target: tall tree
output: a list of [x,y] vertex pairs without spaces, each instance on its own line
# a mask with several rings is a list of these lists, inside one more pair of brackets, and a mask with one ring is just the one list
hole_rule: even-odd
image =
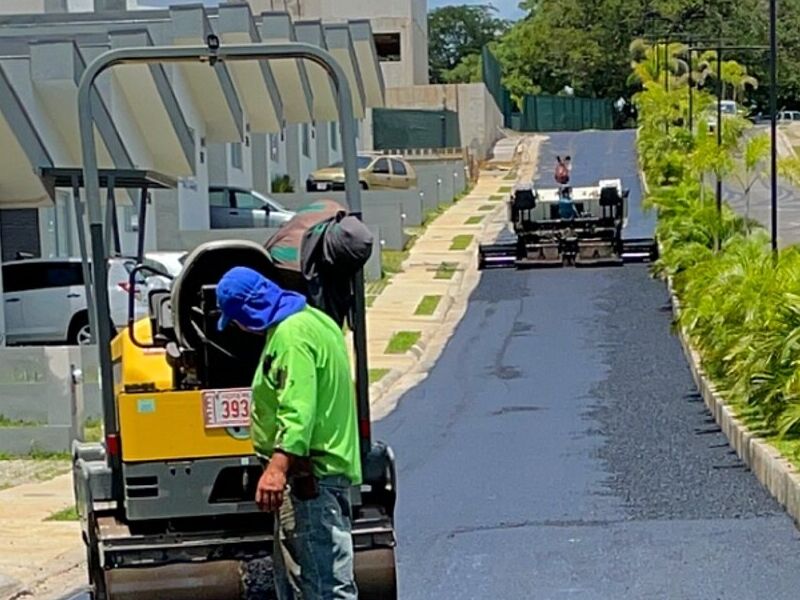
[[[534,92],[557,94],[566,86],[572,87],[578,95],[613,98],[629,97],[641,87],[641,78],[629,78],[629,47],[632,41],[647,34],[662,39],[668,34],[677,42],[680,34],[691,34],[702,39],[704,46],[713,45],[719,39],[734,45],[764,45],[767,40],[767,13],[765,0],[522,0],[521,7],[529,13],[511,28],[496,45],[494,52],[503,65],[506,87],[516,96]],[[781,105],[796,106],[800,103],[800,0],[781,0],[779,31],[779,94]],[[745,93],[757,99],[762,106],[766,103],[767,85],[754,90],[752,77],[762,82],[767,81],[767,59],[763,50],[727,52],[723,61],[734,60],[747,70],[727,72],[723,78],[728,80],[728,93],[742,100]],[[676,78],[686,75],[672,64],[670,68]],[[660,16],[653,18],[647,16],[651,11]]]
[[445,82],[444,74],[453,70],[466,59],[472,62],[467,65],[475,65],[474,60],[480,53],[483,47],[503,35],[509,29],[509,22],[497,17],[497,11],[492,5],[476,5],[448,6],[432,10],[428,16],[430,80],[435,83]]

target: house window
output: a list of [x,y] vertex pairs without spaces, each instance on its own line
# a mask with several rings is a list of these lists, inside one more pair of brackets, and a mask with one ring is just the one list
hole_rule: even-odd
[[330,146],[333,151],[337,151],[339,138],[339,133],[338,128],[336,122],[330,122]]
[[270,134],[269,138],[270,146],[270,157],[273,162],[278,162],[280,158],[280,134]]
[[397,62],[401,60],[401,38],[400,33],[380,33],[374,35],[375,45],[379,61],[386,62]]
[[242,143],[232,143],[231,146],[231,167],[241,170],[243,167],[243,158]]
[[310,128],[307,123],[303,123],[301,132],[302,138],[302,152],[305,157],[310,158]]

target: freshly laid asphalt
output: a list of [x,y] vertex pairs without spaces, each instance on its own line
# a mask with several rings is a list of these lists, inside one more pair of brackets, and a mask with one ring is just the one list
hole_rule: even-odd
[[[697,599],[794,599],[800,589],[800,549],[796,527],[730,449],[697,394],[677,339],[671,335],[669,301],[664,285],[650,277],[645,264],[617,268],[485,272],[460,325],[428,377],[401,399],[396,410],[374,426],[376,438],[388,442],[396,453],[399,470],[397,519],[400,593],[402,600]],[[541,151],[542,185],[551,185],[554,154],[573,156],[573,185],[594,185],[598,179],[620,177],[631,190],[632,209],[626,237],[651,235],[654,217],[640,211],[633,132],[554,134]]]
[[[463,320],[428,378],[402,398],[396,410],[375,426],[376,436],[392,445],[399,463],[398,537],[401,599],[715,599],[796,598],[800,589],[800,549],[796,527],[734,455],[698,397],[677,339],[671,335],[668,296],[662,283],[651,279],[644,264],[619,268],[588,270],[492,271],[484,273]],[[653,217],[636,210],[639,197],[632,132],[553,134],[539,158],[544,185],[551,185],[554,154],[573,155],[573,185],[594,184],[600,178],[622,177],[634,203],[627,236],[638,237],[652,228]]]

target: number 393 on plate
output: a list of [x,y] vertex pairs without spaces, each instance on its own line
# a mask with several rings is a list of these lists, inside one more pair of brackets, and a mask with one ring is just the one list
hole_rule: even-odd
[[209,429],[216,428],[249,427],[251,410],[251,391],[247,389],[230,389],[228,390],[207,390],[203,392],[203,411],[205,428]]

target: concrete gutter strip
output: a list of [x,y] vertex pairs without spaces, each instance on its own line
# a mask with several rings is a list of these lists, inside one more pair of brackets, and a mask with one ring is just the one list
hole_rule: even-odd
[[[706,405],[739,457],[751,470],[762,484],[786,510],[796,523],[800,524],[800,473],[779,451],[763,439],[755,435],[741,420],[736,417],[733,409],[726,402],[702,368],[701,357],[693,347],[688,336],[683,328],[679,327],[679,338],[693,378]],[[671,277],[667,277],[667,284],[672,303],[673,314],[677,320],[681,309],[679,300],[675,294]]]

